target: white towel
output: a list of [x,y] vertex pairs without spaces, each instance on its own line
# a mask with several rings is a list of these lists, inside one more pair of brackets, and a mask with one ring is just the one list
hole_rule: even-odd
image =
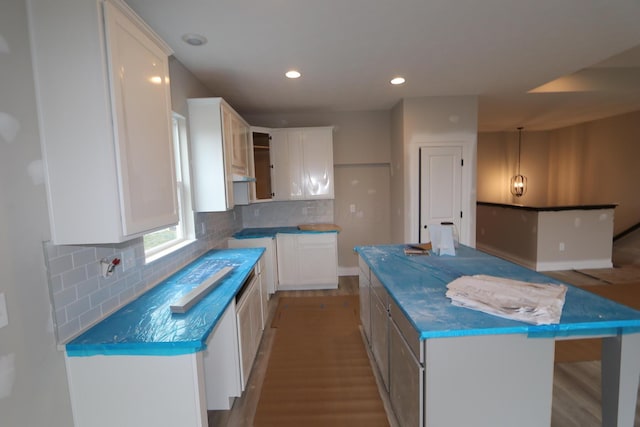
[[501,317],[525,322],[538,325],[559,323],[567,289],[566,285],[559,285],[547,283],[532,283],[504,278],[482,275],[463,276],[451,282],[447,286],[446,296],[452,300],[452,304],[480,311]]

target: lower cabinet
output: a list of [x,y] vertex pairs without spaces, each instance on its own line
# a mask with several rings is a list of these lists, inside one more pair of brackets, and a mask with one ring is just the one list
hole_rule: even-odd
[[262,298],[260,269],[256,267],[254,271],[234,300],[230,303],[211,334],[207,342],[207,349],[203,352],[204,380],[208,410],[226,410],[231,409],[235,398],[241,396],[246,386],[261,341],[263,329],[263,315]]
[[278,281],[278,288],[282,290],[313,289],[334,289],[338,288],[337,253],[337,233],[307,233],[293,234],[279,233],[276,238],[277,246]]
[[398,423],[402,427],[416,427],[423,426],[423,412],[424,368],[425,360],[423,347],[416,330],[388,293],[380,281],[360,257],[359,289],[360,293],[360,313],[363,330],[374,360]]
[[204,360],[205,384],[207,404],[207,410],[230,410],[235,397],[241,396],[242,389],[239,365],[238,333],[235,303],[231,303],[228,307],[211,334],[207,343],[207,349],[203,352]]
[[242,390],[245,389],[257,352],[262,334],[262,314],[261,291],[259,276],[255,275],[244,290],[236,298],[236,308],[238,336],[240,355],[240,374]]
[[278,272],[276,254],[276,246],[275,239],[271,237],[266,237],[262,238],[255,238],[237,239],[233,238],[229,239],[227,243],[229,248],[263,247],[266,248],[260,262],[264,264],[261,274],[262,286],[269,296],[275,293],[277,286]]

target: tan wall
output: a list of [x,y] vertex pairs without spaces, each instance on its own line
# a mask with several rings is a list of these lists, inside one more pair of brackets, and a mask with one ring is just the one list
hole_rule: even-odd
[[405,242],[404,233],[406,219],[404,212],[405,197],[404,192],[405,184],[403,172],[405,168],[404,165],[404,138],[403,115],[404,107],[402,102],[394,107],[392,111],[391,138],[391,170],[390,168],[391,188],[390,208],[391,212],[391,239],[393,243],[401,243]]
[[509,179],[515,172],[517,157],[517,132],[480,133],[478,137],[478,200],[499,203],[514,203],[532,206],[569,205],[582,204],[619,204],[615,211],[614,235],[640,222],[640,196],[636,185],[640,180],[640,168],[636,167],[640,154],[640,111],[559,129],[543,132],[523,132],[521,171],[528,179],[528,191],[522,198],[516,198],[508,192]]
[[[337,112],[323,113],[311,112],[270,114],[266,115],[252,114],[243,114],[244,118],[253,126],[262,126],[267,128],[309,126],[334,126],[334,177],[335,181],[334,220],[343,230],[338,236],[338,261],[341,274],[357,274],[357,258],[353,252],[353,247],[361,245],[390,243],[390,208],[391,204],[389,184],[390,142],[390,111],[372,111],[370,112]],[[351,212],[352,204],[356,212]]]

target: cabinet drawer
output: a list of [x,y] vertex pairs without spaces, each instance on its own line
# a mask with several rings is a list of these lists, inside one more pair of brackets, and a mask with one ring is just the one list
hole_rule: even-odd
[[371,274],[371,289],[373,293],[379,300],[384,306],[387,311],[389,308],[389,301],[390,299],[388,293],[380,281],[375,274]]
[[415,356],[421,364],[424,364],[424,356],[423,347],[421,344],[418,331],[413,326],[411,322],[406,317],[397,304],[390,298],[390,312],[392,321],[396,324],[397,327]]

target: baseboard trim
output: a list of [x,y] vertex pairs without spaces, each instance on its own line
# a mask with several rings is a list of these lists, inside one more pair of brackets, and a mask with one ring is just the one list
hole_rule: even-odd
[[358,276],[359,274],[359,268],[358,266],[350,267],[345,267],[339,266],[338,269],[338,275],[341,276]]

